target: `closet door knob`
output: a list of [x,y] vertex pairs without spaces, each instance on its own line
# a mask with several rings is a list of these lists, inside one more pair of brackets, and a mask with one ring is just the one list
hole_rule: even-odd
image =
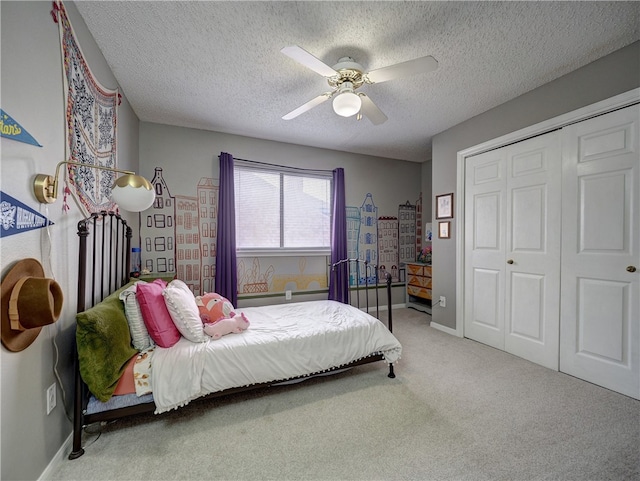
[[636,272],[636,267],[634,266],[629,266],[625,269],[629,272]]
[[508,261],[507,259],[507,264],[513,264],[514,262],[514,260],[513,259],[509,259]]

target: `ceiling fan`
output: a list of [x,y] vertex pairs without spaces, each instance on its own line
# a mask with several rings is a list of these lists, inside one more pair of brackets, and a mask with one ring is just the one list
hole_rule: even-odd
[[365,93],[356,91],[363,85],[379,83],[394,79],[435,70],[438,66],[438,62],[431,56],[426,56],[385,67],[368,72],[351,57],[344,57],[339,59],[337,64],[331,67],[297,45],[282,48],[281,52],[304,66],[325,77],[332,90],[325,92],[285,115],[281,119],[290,120],[332,98],[335,113],[344,117],[350,117],[356,114],[359,121],[364,114],[375,126],[384,123],[388,118],[373,102]]

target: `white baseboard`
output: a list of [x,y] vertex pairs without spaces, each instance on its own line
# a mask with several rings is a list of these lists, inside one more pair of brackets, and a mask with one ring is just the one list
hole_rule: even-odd
[[434,322],[432,321],[429,326],[435,329],[446,333],[457,337],[461,337],[456,330],[442,325]]
[[71,452],[72,448],[73,433],[71,433],[50,462],[47,467],[43,472],[38,479],[38,481],[47,481],[53,478],[53,475],[58,468],[63,462],[67,460],[67,455]]
[[[369,306],[369,307],[368,311],[366,307],[361,307],[360,309],[368,313],[375,312],[376,308],[375,306]],[[394,304],[393,306],[392,304],[392,309],[404,308],[407,306],[404,304]],[[379,309],[381,311],[386,311],[388,310],[388,306],[384,305],[385,306],[380,306]]]

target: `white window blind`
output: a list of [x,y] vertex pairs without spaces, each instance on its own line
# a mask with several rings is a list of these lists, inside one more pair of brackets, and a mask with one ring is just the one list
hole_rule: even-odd
[[234,171],[236,215],[236,246],[238,250],[247,249],[311,249],[326,250],[330,249],[331,212],[331,188],[332,178],[331,173],[312,173],[291,171],[286,168],[236,165]]

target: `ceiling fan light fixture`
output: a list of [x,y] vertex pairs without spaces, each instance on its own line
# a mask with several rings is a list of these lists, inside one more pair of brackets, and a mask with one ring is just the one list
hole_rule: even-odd
[[360,111],[362,102],[360,98],[353,90],[350,86],[344,86],[333,100],[333,108],[336,114],[345,117],[350,117],[356,114]]

